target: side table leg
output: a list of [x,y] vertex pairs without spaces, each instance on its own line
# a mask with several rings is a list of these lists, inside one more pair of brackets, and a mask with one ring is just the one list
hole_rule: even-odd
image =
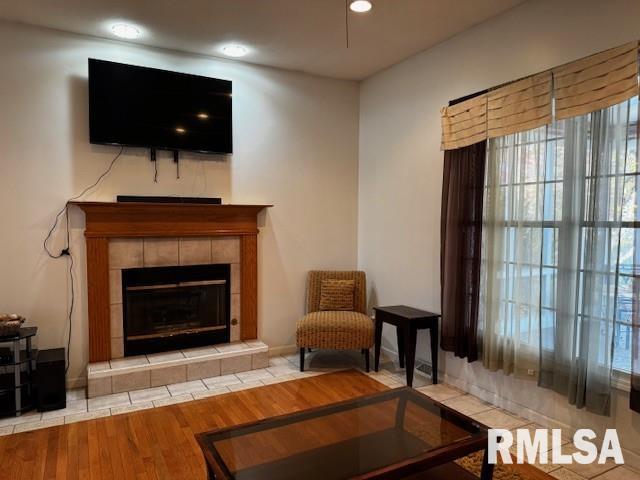
[[432,363],[432,383],[437,385],[438,381],[438,337],[439,339],[437,318],[434,326],[430,328],[430,340]]
[[481,471],[480,480],[492,480],[493,478],[494,465],[488,463],[488,450],[485,450],[483,457],[482,467]]
[[404,335],[403,328],[396,326],[396,331],[398,347],[398,354],[399,364],[400,368],[404,368],[405,366]]
[[378,318],[379,314],[377,314],[375,321],[375,335],[374,358],[374,370],[378,373],[379,367],[380,355],[381,345],[382,329],[383,323],[382,319]]
[[416,344],[417,336],[417,330],[410,326],[404,329],[405,356],[406,370],[406,374],[407,386],[412,387],[414,371],[415,359]]

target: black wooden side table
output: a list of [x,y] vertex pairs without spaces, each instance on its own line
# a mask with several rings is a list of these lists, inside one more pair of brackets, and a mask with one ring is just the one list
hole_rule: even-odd
[[432,362],[432,383],[437,385],[438,361],[438,324],[439,314],[417,309],[402,305],[397,306],[375,307],[375,371],[379,370],[379,364],[383,323],[387,323],[395,326],[397,334],[399,362],[401,368],[405,367],[406,359],[406,377],[408,386],[412,386],[414,372],[417,330],[424,329],[430,329],[430,338]]

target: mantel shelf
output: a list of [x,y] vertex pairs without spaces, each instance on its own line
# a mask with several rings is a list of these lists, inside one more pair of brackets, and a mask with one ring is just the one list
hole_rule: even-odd
[[85,236],[90,237],[156,237],[189,236],[241,235],[257,234],[257,215],[263,210],[273,205],[202,204],[121,202],[81,202],[69,202],[86,213],[86,225]]
[[274,206],[270,204],[217,204],[195,203],[171,203],[149,202],[112,202],[90,201],[73,201],[69,204],[75,205],[83,209],[110,209],[123,211],[124,210],[153,209],[160,209],[164,207],[193,209],[194,208],[202,208],[210,210],[240,210],[259,211],[265,208]]

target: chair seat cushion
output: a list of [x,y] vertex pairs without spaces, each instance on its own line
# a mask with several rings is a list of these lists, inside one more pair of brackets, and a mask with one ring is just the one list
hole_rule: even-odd
[[373,321],[368,316],[358,312],[346,311],[319,311],[307,314],[298,321],[296,331],[296,341],[298,347],[338,349],[368,349],[373,345],[374,331]]

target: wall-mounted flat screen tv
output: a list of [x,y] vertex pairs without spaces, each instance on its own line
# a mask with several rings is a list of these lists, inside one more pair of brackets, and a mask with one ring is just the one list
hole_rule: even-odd
[[191,152],[232,154],[232,85],[230,81],[92,59],[89,60],[90,143],[118,145]]

